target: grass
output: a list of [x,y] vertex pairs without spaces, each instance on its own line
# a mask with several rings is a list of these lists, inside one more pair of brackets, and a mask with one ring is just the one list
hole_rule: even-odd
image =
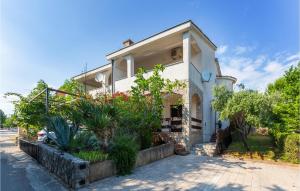
[[241,141],[237,139],[232,142],[226,152],[226,154],[232,156],[242,158],[260,159],[263,160],[277,160],[277,153],[276,149],[273,144],[272,138],[270,136],[254,135],[250,135],[252,136],[248,136],[247,141],[250,151],[247,151]]
[[75,156],[81,159],[92,162],[92,163],[95,162],[103,161],[107,159],[108,158],[108,154],[104,153],[101,151],[81,151],[77,153],[71,153]]

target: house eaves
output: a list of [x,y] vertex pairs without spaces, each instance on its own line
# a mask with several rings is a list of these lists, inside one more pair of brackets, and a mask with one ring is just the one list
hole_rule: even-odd
[[77,80],[86,76],[92,75],[92,74],[107,70],[107,69],[111,68],[111,63],[108,63],[104,65],[90,70],[86,72],[84,72],[80,74],[73,77],[72,78],[72,79]]
[[188,30],[192,28],[197,31],[204,40],[215,50],[216,50],[217,46],[203,33],[201,29],[190,20],[189,20],[182,23],[155,34],[151,36],[137,42],[129,46],[125,47],[113,52],[106,55],[106,59],[109,60],[121,55],[125,54],[148,43],[155,41],[159,39],[167,36],[174,33],[181,31]]

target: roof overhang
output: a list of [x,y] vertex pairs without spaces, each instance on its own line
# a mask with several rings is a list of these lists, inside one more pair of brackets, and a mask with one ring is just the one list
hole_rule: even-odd
[[132,51],[136,49],[146,45],[146,44],[151,43],[158,40],[173,34],[187,31],[192,30],[196,31],[200,36],[202,38],[207,42],[209,46],[215,50],[217,48],[215,44],[202,32],[200,28],[193,23],[191,20],[185,22],[168,29],[165,30],[159,33],[153,35],[149,37],[131,45],[120,49],[107,55],[106,54],[106,59],[109,60],[113,59],[120,56],[124,56],[128,54]]
[[109,63],[107,64],[102,66],[91,70],[80,74],[76,76],[73,77],[74,80],[79,80],[88,76],[89,76],[93,75],[97,73],[104,72],[111,69],[112,65],[111,67],[111,63]]
[[217,76],[216,79],[218,79],[222,80],[223,79],[233,81],[231,82],[236,83],[237,80],[238,79],[232,76]]

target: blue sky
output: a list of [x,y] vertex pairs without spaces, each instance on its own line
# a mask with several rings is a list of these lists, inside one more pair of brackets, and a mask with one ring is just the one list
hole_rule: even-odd
[[133,1],[126,0],[118,1],[91,0],[87,1],[81,0],[28,0],[24,1],[6,0],[0,0],[0,80],[0,109],[12,114],[13,108],[9,100],[2,98],[5,92],[12,91],[27,94],[39,79],[45,80],[50,86],[57,88],[64,80],[82,72],[86,62],[89,70],[107,63],[105,59],[106,54],[121,47],[123,40],[130,38],[137,41],[189,19],[199,26],[218,47],[217,56],[221,63],[222,73],[235,76],[249,88],[263,90],[267,84],[273,81],[282,74],[285,69],[299,61],[299,0],[252,0],[244,1],[236,0],[220,1],[216,0],[184,1],[137,0]]

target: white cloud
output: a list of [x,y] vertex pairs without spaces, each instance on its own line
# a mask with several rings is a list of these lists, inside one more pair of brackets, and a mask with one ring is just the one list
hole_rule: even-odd
[[269,73],[275,72],[281,68],[283,66],[281,64],[275,61],[273,61],[269,62],[266,66],[265,68],[264,66],[264,70],[267,72],[271,72]]
[[289,61],[297,60],[300,60],[300,52],[298,52],[298,53],[290,56],[286,59],[287,63]]
[[246,88],[255,89],[260,91],[264,91],[268,84],[274,82],[277,78],[281,77],[288,68],[293,65],[295,66],[299,61],[299,57],[295,56],[300,54],[293,55],[281,52],[283,53],[277,53],[273,55],[275,56],[269,55],[259,55],[255,57],[246,57],[242,55],[232,54],[234,55],[224,57],[220,57],[221,70],[223,75],[230,75],[235,77],[238,79],[238,83],[245,83]]
[[255,49],[254,47],[250,46],[236,46],[234,49],[235,54],[238,55],[248,52],[250,52]]
[[227,51],[228,47],[227,45],[222,45],[218,47],[216,54],[218,55],[222,55],[223,54]]

